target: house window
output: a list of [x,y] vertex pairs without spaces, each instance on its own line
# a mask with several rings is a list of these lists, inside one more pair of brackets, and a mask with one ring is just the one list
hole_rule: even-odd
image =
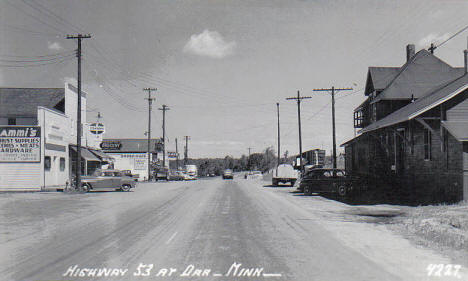
[[372,117],[374,122],[377,121],[377,104],[375,103],[373,104],[372,105]]
[[65,162],[66,164],[65,158],[61,157],[60,160],[60,171],[64,171],[65,169]]
[[16,118],[8,118],[8,125],[16,125]]
[[432,148],[431,150],[432,142],[432,137],[431,132],[429,129],[425,129],[424,132],[424,159],[427,160],[431,160],[432,156]]
[[51,157],[49,156],[45,156],[44,159],[44,167],[45,171],[50,171],[51,169]]

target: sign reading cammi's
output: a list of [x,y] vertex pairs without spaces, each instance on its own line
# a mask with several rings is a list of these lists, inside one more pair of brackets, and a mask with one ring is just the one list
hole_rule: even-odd
[[0,126],[0,162],[41,162],[41,144],[40,127],[34,126]]

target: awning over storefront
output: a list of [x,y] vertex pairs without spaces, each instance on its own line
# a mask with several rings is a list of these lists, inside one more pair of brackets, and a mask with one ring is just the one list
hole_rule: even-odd
[[[85,159],[87,161],[96,161],[101,162],[101,160],[94,154],[88,149],[84,147],[81,147],[81,157]],[[75,156],[77,152],[77,147],[75,146],[70,146],[71,150],[74,152]]]
[[115,159],[112,157],[101,151],[97,150],[92,150],[90,151],[102,160],[102,161],[109,162],[114,162]]
[[448,130],[458,141],[468,141],[468,121],[442,121],[442,126]]

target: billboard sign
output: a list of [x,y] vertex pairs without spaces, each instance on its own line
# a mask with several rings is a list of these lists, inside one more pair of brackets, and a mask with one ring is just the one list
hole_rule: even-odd
[[40,127],[36,126],[0,126],[0,162],[41,162],[41,132]]

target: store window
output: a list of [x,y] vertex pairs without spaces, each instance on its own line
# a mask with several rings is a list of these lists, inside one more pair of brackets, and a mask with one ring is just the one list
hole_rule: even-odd
[[424,132],[424,159],[427,160],[431,160],[432,156],[431,145],[432,147],[432,139],[431,132],[429,129],[425,129]]
[[60,171],[64,171],[65,169],[65,165],[66,163],[65,158],[61,157],[60,160]]
[[51,169],[51,157],[49,156],[45,156],[44,161],[44,167],[45,171],[50,171]]

